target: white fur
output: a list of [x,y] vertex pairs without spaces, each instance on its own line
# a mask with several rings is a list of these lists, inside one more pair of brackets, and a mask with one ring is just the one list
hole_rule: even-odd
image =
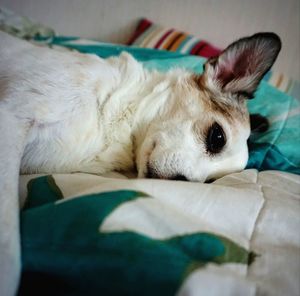
[[[84,172],[103,173],[112,170],[128,170],[137,167],[139,177],[145,177],[149,163],[153,167],[157,174],[164,178],[171,178],[177,174],[185,175],[189,180],[202,182],[244,168],[248,158],[247,141],[250,131],[248,122],[240,121],[239,117],[230,120],[225,116],[210,109],[203,99],[204,93],[192,81],[192,74],[180,69],[176,69],[164,74],[154,71],[150,72],[128,54],[105,60],[93,55],[87,55],[71,52],[61,52],[41,47],[34,46],[27,42],[16,39],[4,33],[0,33],[0,172],[0,296],[14,295],[17,284],[20,266],[19,255],[17,188],[19,169],[24,173]],[[200,130],[216,121],[221,124],[226,134],[227,142],[222,153],[211,157],[206,151],[203,136],[195,134],[193,126],[198,125]]]

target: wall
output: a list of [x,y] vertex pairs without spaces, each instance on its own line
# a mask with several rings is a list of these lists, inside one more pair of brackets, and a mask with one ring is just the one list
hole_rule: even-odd
[[300,66],[299,62],[300,44],[300,0],[189,0],[85,0],[0,0],[0,6],[11,9],[20,14],[25,15],[52,27],[59,33],[94,38],[104,41],[121,42],[126,40],[139,18],[144,16],[167,26],[172,26],[186,31],[208,40],[219,46],[223,47],[237,38],[260,31],[273,31],[281,36],[283,43],[283,48],[275,67],[278,70],[289,74],[296,79],[300,79]]

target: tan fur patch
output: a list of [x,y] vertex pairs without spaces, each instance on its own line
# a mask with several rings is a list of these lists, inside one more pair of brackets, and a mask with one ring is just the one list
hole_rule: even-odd
[[240,100],[239,98],[234,97],[230,97],[230,94],[222,94],[221,92],[218,94],[214,93],[207,87],[206,78],[204,75],[193,75],[192,78],[193,81],[201,92],[202,93],[201,100],[202,98],[206,109],[209,111],[217,112],[231,121],[234,120],[247,121],[249,120],[248,116],[248,112],[244,100]]

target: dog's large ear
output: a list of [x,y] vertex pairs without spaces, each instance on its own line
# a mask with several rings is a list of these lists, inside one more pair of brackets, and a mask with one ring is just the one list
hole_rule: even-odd
[[281,48],[281,42],[279,37],[273,33],[257,33],[255,35],[238,40],[227,47],[218,57],[208,60],[205,66],[204,76],[205,75],[210,86],[217,85],[221,91],[232,93],[242,94],[248,97],[252,97],[259,83],[265,74],[271,67],[275,61]]

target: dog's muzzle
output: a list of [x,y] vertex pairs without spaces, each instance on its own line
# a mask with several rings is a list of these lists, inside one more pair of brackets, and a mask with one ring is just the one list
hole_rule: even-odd
[[148,162],[147,166],[147,170],[146,177],[149,178],[158,179],[173,180],[184,181],[188,181],[188,180],[185,175],[179,174],[174,174],[170,176],[165,176],[159,173],[156,169],[152,168],[150,164]]

